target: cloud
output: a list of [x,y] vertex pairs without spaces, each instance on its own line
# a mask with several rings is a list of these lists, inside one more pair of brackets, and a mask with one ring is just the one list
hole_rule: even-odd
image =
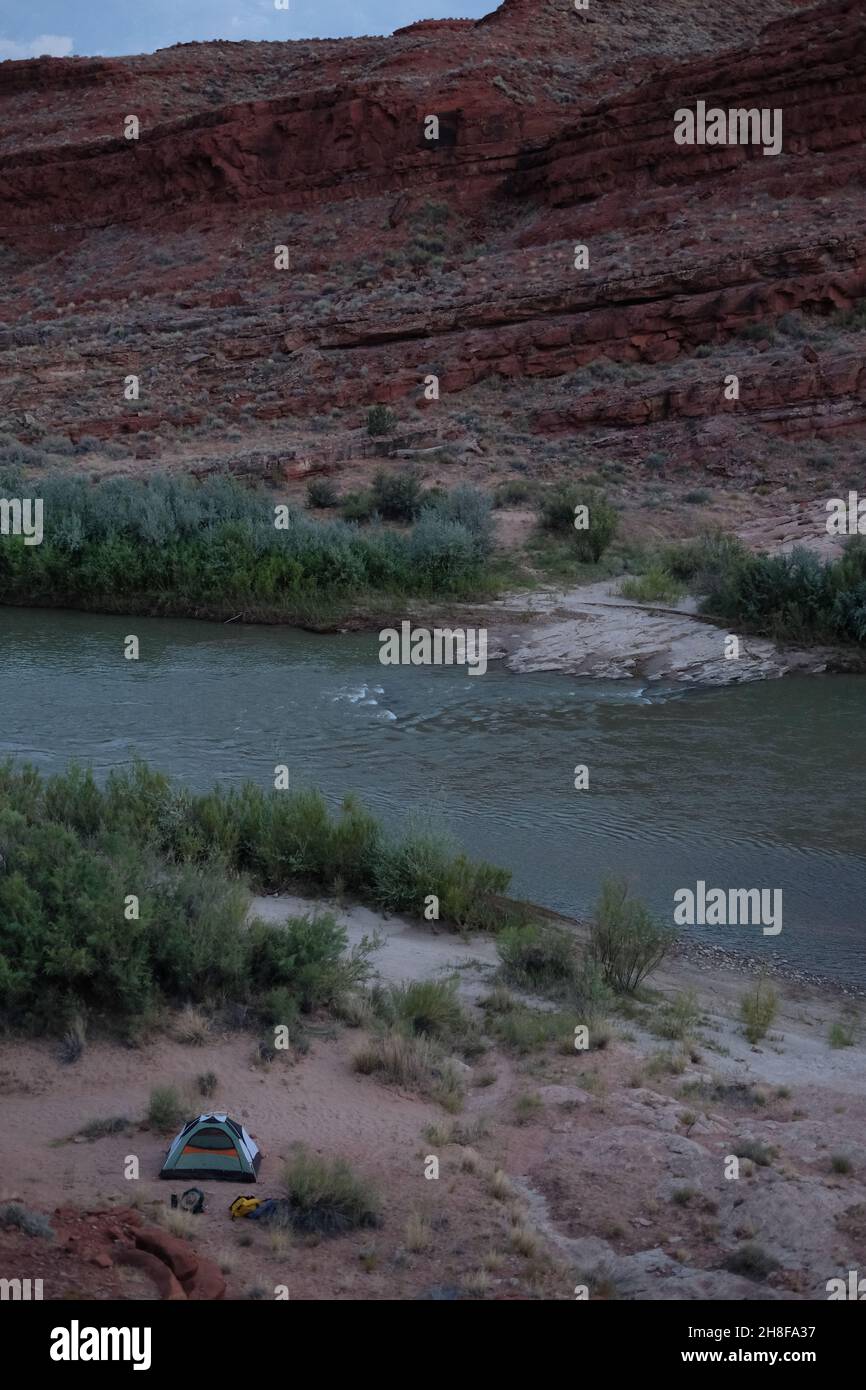
[[32,40],[21,42],[0,38],[0,59],[24,59],[48,55],[59,57],[69,56],[73,52],[74,44],[72,37],[49,34],[41,34]]

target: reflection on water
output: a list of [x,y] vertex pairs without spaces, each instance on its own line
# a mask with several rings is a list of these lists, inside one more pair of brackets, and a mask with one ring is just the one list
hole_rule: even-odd
[[[708,691],[661,688],[641,682],[594,682],[547,674],[516,677],[492,664],[483,679],[450,669],[381,667],[376,634],[321,637],[278,628],[227,626],[27,610],[0,610],[0,748],[52,770],[77,757],[101,773],[137,754],[195,787],[250,778],[270,786],[275,763],[288,763],[295,782],[317,783],[333,801],[354,789],[387,821],[397,824],[409,808],[433,807],[470,851],[511,867],[515,892],[576,915],[590,906],[606,873],[624,873],[658,913],[671,917],[674,891],[703,879],[710,886],[782,888],[785,926],[779,938],[764,938],[758,927],[694,928],[695,936],[866,983],[866,939],[862,907],[866,894],[866,739],[863,732],[866,682],[856,677],[797,678]],[[123,638],[132,631],[140,637],[141,660],[123,660]],[[576,764],[589,766],[590,789],[573,789]]]

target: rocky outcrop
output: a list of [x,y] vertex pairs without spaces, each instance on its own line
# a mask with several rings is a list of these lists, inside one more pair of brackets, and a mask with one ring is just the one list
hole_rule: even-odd
[[673,136],[675,111],[704,100],[707,107],[780,110],[783,152],[795,161],[810,151],[833,157],[824,161],[825,187],[839,188],[841,182],[861,182],[862,147],[866,134],[866,26],[859,0],[845,0],[770,27],[760,45],[724,58],[685,63],[650,78],[630,91],[581,114],[579,122],[556,133],[541,149],[522,153],[520,170],[509,180],[509,192],[516,196],[542,197],[552,205],[581,203],[624,188],[692,184],[729,175],[748,162],[759,181],[780,192],[790,172],[779,154],[767,156],[760,144],[675,144]]
[[[263,449],[258,438],[228,450],[214,422],[242,431],[341,412],[346,437],[319,447],[321,467],[352,448],[368,405],[387,401],[399,411],[433,410],[443,435],[473,388],[502,387],[536,434],[552,436],[735,419],[754,434],[855,436],[864,423],[862,356],[853,329],[776,345],[773,325],[791,315],[836,324],[866,295],[866,233],[862,203],[862,146],[866,129],[866,20],[856,0],[835,0],[797,12],[784,0],[729,0],[723,21],[712,10],[659,0],[648,26],[645,11],[627,4],[576,11],[569,0],[507,0],[482,21],[423,21],[381,38],[278,44],[191,44],[136,58],[38,61],[0,64],[0,244],[0,412],[15,410],[27,445],[52,432],[126,446],[136,458],[161,457],[147,436],[211,436],[210,449],[187,449],[189,467],[233,466],[262,453],[304,459],[317,441]],[[676,146],[673,111],[698,101],[783,111],[783,151],[776,157],[749,146]],[[120,386],[130,372],[142,381],[141,402],[129,409]],[[740,376],[740,401],[727,402],[720,384],[730,372]],[[125,115],[139,115],[140,138],[124,139]],[[622,367],[620,379],[594,379],[595,365]],[[289,249],[287,273],[274,270],[277,245]],[[439,140],[424,138],[429,115],[439,119]],[[428,375],[438,378],[439,399],[424,396]]]

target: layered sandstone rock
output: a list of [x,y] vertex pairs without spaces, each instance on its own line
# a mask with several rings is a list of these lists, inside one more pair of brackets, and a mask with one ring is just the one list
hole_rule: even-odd
[[[0,420],[34,446],[50,431],[102,441],[163,437],[136,457],[164,459],[169,441],[188,438],[189,466],[205,468],[231,453],[262,453],[260,441],[229,451],[219,429],[284,428],[286,466],[317,443],[299,436],[299,422],[335,409],[341,427],[358,428],[370,403],[389,402],[403,415],[431,408],[422,386],[432,372],[441,391],[433,413],[445,433],[462,395],[502,386],[482,409],[518,408],[536,432],[550,437],[736,417],[753,436],[857,433],[865,418],[857,336],[842,317],[866,295],[862,143],[866,132],[866,20],[856,0],[800,8],[781,0],[733,0],[724,14],[663,0],[652,9],[622,1],[582,12],[567,0],[508,0],[481,21],[431,21],[408,26],[390,37],[291,43],[182,45],[136,59],[44,59],[0,65]],[[777,157],[750,146],[677,146],[673,112],[697,102],[782,110],[783,150]],[[774,341],[774,327],[792,316],[837,324],[823,341]],[[719,387],[729,372],[740,376],[740,399],[733,407]],[[140,376],[141,399],[132,409],[122,396],[128,374]],[[140,139],[124,140],[123,122],[132,113],[140,120]],[[274,248],[289,250],[290,271],[275,271]],[[613,363],[621,376],[599,384],[591,374]],[[439,118],[439,141],[424,139],[430,114]],[[575,269],[576,245],[588,248],[589,268]]]

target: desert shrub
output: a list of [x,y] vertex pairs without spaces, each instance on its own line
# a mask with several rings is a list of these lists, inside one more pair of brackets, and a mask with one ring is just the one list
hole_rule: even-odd
[[131,1127],[131,1121],[125,1116],[112,1116],[91,1121],[82,1126],[77,1133],[82,1137],[91,1141],[121,1133]]
[[457,851],[451,836],[421,818],[411,815],[402,837],[382,840],[377,858],[374,877],[374,895],[379,904],[390,911],[421,915],[427,895],[438,896],[441,916],[461,927],[489,930],[497,911],[491,904],[491,895],[504,893],[510,881],[510,873],[483,862],[473,863]]
[[831,1025],[828,1036],[830,1048],[838,1049],[855,1046],[855,1038],[853,1028],[844,1020],[835,1020]]
[[0,1230],[19,1230],[30,1236],[50,1240],[54,1238],[55,1233],[47,1218],[41,1213],[30,1210],[20,1203],[12,1201],[0,1205]]
[[683,587],[659,565],[653,565],[641,576],[624,579],[620,591],[622,596],[635,602],[646,603],[673,603],[683,596]]
[[396,418],[391,410],[383,404],[375,404],[368,409],[367,416],[367,431],[369,436],[374,437],[384,436],[392,432],[396,423]]
[[210,1020],[200,1009],[188,1003],[182,1010],[175,1023],[174,1032],[179,1041],[194,1046],[202,1046],[209,1038],[211,1029]]
[[332,826],[330,853],[330,872],[349,892],[358,892],[368,887],[374,876],[383,837],[382,829],[374,816],[364,808],[354,795],[348,794],[343,800],[338,818]]
[[[356,948],[346,955],[347,934],[331,913],[293,918],[281,924],[253,922],[248,931],[247,976],[255,993],[265,993],[275,987],[286,986],[302,1011],[307,1012],[331,1003],[342,994],[364,983],[370,974],[369,949]],[[277,1021],[289,1023],[282,1015],[290,1005],[285,1004]]]
[[45,451],[59,456],[72,456],[76,451],[75,446],[68,436],[57,434],[48,434],[43,437],[41,441],[42,446]]
[[185,1113],[178,1090],[171,1085],[155,1087],[151,1090],[149,1100],[147,1114],[147,1123],[154,1129],[161,1132],[166,1132],[177,1129],[185,1117]]
[[157,1207],[154,1214],[156,1222],[173,1236],[182,1240],[191,1240],[199,1234],[199,1225],[195,1213],[181,1208],[172,1208],[168,1206]]
[[743,325],[738,331],[738,336],[749,341],[762,341],[766,340],[772,343],[775,339],[775,329],[773,323],[758,321]]
[[767,1252],[759,1245],[753,1242],[747,1242],[728,1255],[724,1262],[725,1270],[756,1281],[761,1281],[780,1266],[778,1260]]
[[656,1036],[672,1040],[682,1040],[692,1035],[700,1022],[701,1012],[695,990],[684,990],[679,993],[676,998],[663,1006],[656,1018],[650,1020],[650,1029]]
[[517,1097],[514,1104],[514,1115],[515,1123],[519,1125],[525,1125],[539,1116],[543,1108],[543,1103],[539,1095],[534,1092],[526,1092]]
[[372,1184],[354,1172],[343,1158],[327,1159],[311,1153],[301,1145],[284,1166],[282,1175],[290,1222],[297,1230],[331,1236],[359,1228],[377,1226],[381,1221],[381,1206],[379,1198]]
[[342,518],[348,522],[367,522],[376,514],[376,508],[374,500],[370,491],[346,493],[341,500],[340,507]]
[[493,508],[499,509],[533,502],[538,492],[538,485],[529,480],[517,479],[510,479],[496,487],[493,496]]
[[845,329],[852,329],[856,331],[866,331],[866,299],[861,299],[848,309],[837,310],[831,317],[834,324]]
[[757,984],[753,990],[743,996],[740,1005],[740,1015],[746,1037],[753,1045],[765,1037],[775,1018],[778,1005],[777,994],[771,986],[762,981]]
[[633,993],[650,972],[658,966],[672,947],[676,937],[672,931],[655,920],[644,905],[631,897],[625,882],[609,879],[604,882],[594,913],[590,936],[590,950],[602,969],[606,982],[618,992]]
[[490,552],[493,536],[492,505],[489,497],[478,489],[462,483],[450,492],[444,492],[431,499],[429,493],[423,502],[422,519],[429,515],[437,516],[443,521],[455,523],[465,529],[473,539],[476,559],[482,559]]
[[535,923],[524,925],[507,926],[498,936],[497,945],[503,977],[509,984],[541,993],[562,991],[574,981],[577,968],[575,943],[571,935],[563,929]]
[[744,1158],[749,1160],[757,1166],[766,1167],[770,1166],[776,1151],[771,1147],[758,1140],[746,1139],[733,1142],[732,1149],[733,1154],[739,1158]]
[[533,1009],[518,1003],[506,1010],[491,1009],[489,999],[483,1002],[487,1013],[487,1028],[502,1045],[522,1055],[543,1049],[553,1042],[573,1048],[574,1036],[574,1013]]
[[458,1110],[463,1102],[463,1087],[452,1061],[445,1056],[441,1047],[434,1039],[420,1035],[413,1035],[391,1029],[383,1035],[374,1038],[353,1056],[352,1063],[354,1069],[363,1075],[374,1075],[383,1081],[434,1100],[451,1112]]
[[340,502],[336,489],[331,481],[326,478],[318,478],[310,481],[307,487],[306,498],[307,507],[313,509],[328,509],[337,507]]
[[430,1037],[446,1043],[459,1044],[469,1030],[470,1024],[457,996],[458,980],[456,976],[443,980],[420,980],[391,986],[379,1006],[394,1026],[414,1036]]
[[371,497],[376,510],[384,519],[406,522],[414,520],[420,512],[422,503],[420,480],[416,472],[408,468],[397,472],[377,471],[374,477],[371,490]]
[[[588,562],[597,562],[610,544],[616,533],[618,521],[615,509],[601,493],[572,484],[561,484],[542,493],[537,504],[540,523],[544,528],[571,535],[578,559]],[[584,527],[576,527],[577,507],[586,507],[588,524]]]
[[727,622],[787,641],[866,642],[866,544],[860,535],[849,537],[841,558],[824,563],[811,551],[798,547],[788,554],[754,555],[733,549],[704,580],[704,611]]
[[441,592],[452,591],[476,573],[479,556],[478,542],[465,526],[428,513],[422,516],[414,528],[409,543],[409,559],[416,576],[426,588]]
[[662,547],[658,559],[661,569],[677,581],[688,585],[697,592],[703,592],[720,577],[730,573],[747,558],[748,552],[738,538],[727,535],[719,530],[707,531],[695,540]]
[[218,1076],[211,1070],[199,1075],[196,1080],[197,1089],[202,1097],[208,1099],[212,1098],[216,1091],[218,1084]]

